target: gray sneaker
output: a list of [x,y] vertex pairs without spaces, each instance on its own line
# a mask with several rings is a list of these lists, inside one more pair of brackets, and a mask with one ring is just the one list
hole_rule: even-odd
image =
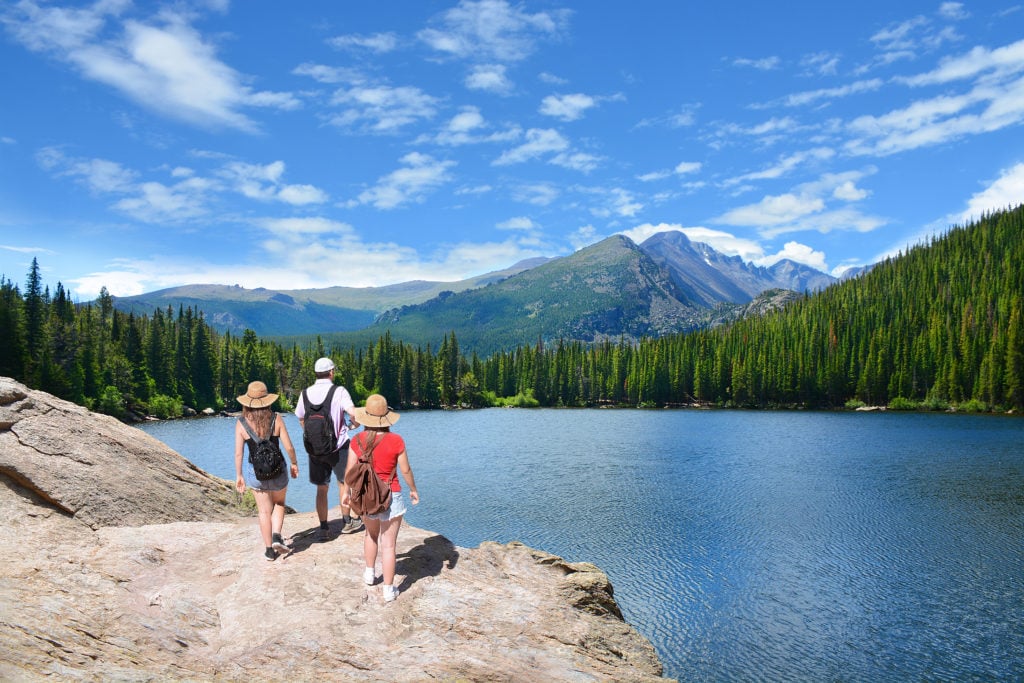
[[348,534],[357,532],[363,528],[363,524],[359,517],[353,517],[344,527],[342,530],[342,533]]

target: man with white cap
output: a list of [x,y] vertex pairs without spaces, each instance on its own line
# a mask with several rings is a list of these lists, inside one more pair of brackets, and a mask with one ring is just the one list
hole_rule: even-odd
[[[342,386],[334,384],[335,364],[330,358],[322,357],[315,362],[314,369],[316,379],[315,383],[303,391],[297,403],[295,414],[305,432],[307,411],[311,414],[331,396],[330,406],[323,406],[323,411],[333,424],[337,447],[334,451],[326,455],[315,455],[309,451],[309,441],[303,438],[309,454],[309,481],[317,487],[316,500],[316,509],[320,524],[319,539],[324,542],[329,539],[328,514],[328,492],[332,471],[337,479],[339,488],[339,499],[343,499],[346,492],[344,477],[347,462],[349,438],[345,415],[350,416],[353,428],[359,425],[355,420],[355,407],[349,392]],[[363,527],[358,517],[353,518],[348,507],[341,503],[342,523],[342,533],[353,533]]]

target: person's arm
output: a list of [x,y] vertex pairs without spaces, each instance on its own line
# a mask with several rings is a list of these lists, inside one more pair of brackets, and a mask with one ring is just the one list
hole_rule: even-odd
[[242,472],[242,462],[245,438],[244,432],[241,424],[236,421],[235,426],[235,450],[234,454],[236,474],[236,481],[235,485],[236,489],[239,493],[244,493],[245,489],[245,484]]
[[414,505],[419,503],[419,495],[415,484],[414,477],[408,458],[407,452],[403,449],[398,458],[398,466],[409,490],[410,500]]
[[281,416],[277,414],[276,419],[279,429],[279,438],[280,442],[284,447],[289,456],[291,464],[291,478],[298,478],[298,464],[295,450],[283,420]]
[[[348,449],[348,456],[346,464],[345,475],[342,479],[343,484],[347,476],[348,472],[354,467],[358,459],[358,456],[355,451],[355,448],[350,445]],[[349,488],[345,485],[345,492],[342,497],[341,504],[344,507],[348,507],[351,500],[351,496]]]

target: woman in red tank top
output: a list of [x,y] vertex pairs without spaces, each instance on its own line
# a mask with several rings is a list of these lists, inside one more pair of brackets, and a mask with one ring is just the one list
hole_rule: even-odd
[[[367,398],[365,407],[355,409],[356,420],[365,429],[351,439],[346,472],[354,466],[369,444],[373,443],[373,465],[377,476],[386,482],[391,481],[391,507],[379,514],[361,516],[365,526],[364,545],[364,583],[372,586],[376,580],[375,569],[378,551],[381,557],[384,602],[392,602],[400,592],[394,584],[397,538],[407,506],[397,475],[399,471],[409,490],[409,499],[414,505],[419,503],[419,496],[409,462],[404,440],[401,436],[390,431],[390,427],[397,422],[400,416],[390,409],[383,395],[375,394]],[[349,505],[347,491],[342,505]]]

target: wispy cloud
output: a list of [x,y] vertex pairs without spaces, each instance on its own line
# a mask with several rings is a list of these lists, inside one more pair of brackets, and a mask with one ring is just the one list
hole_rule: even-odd
[[264,165],[228,160],[212,172],[212,177],[203,177],[184,167],[167,168],[167,179],[143,179],[142,174],[117,162],[100,158],[69,157],[58,147],[49,147],[39,150],[35,158],[40,167],[58,177],[72,178],[97,196],[111,195],[119,198],[110,207],[141,221],[159,223],[179,223],[209,214],[209,205],[217,195],[230,192],[263,202],[279,202],[294,206],[324,203],[328,198],[326,193],[312,185],[284,183],[285,166],[283,160]]
[[847,231],[867,232],[877,229],[887,222],[881,218],[862,214],[853,204],[868,197],[871,193],[857,185],[859,181],[877,172],[873,166],[862,170],[824,174],[816,180],[798,185],[789,192],[776,195],[766,195],[758,202],[734,208],[713,219],[712,223],[756,228],[762,237],[773,238],[786,233],[810,231],[824,233],[840,230]]
[[481,0],[477,2],[461,0],[457,6],[435,17],[431,26],[418,32],[419,39],[438,52],[451,57],[506,63],[520,62],[533,54],[539,40],[558,40],[565,30],[571,14],[569,10],[553,10],[531,14],[502,0]]
[[504,153],[492,163],[497,166],[509,165],[521,163],[553,153],[563,152],[569,148],[569,142],[558,131],[551,129],[530,129],[525,133],[526,142]]
[[757,59],[739,58],[734,59],[732,63],[736,66],[746,67],[750,67],[758,70],[767,71],[773,70],[779,68],[781,64],[781,59],[776,56]]
[[828,160],[835,156],[834,150],[822,147],[793,153],[780,158],[777,163],[761,170],[748,173],[725,180],[723,186],[728,187],[752,181],[780,178],[809,162],[820,162]]
[[474,66],[464,80],[466,89],[490,92],[501,95],[510,95],[515,87],[507,75],[507,67],[500,64],[485,64]]
[[379,179],[375,186],[361,193],[351,205],[370,204],[379,209],[392,209],[405,204],[423,201],[428,194],[451,180],[450,169],[457,164],[453,161],[441,161],[425,154],[414,152],[401,157],[402,167]]
[[385,85],[361,86],[336,90],[331,102],[342,110],[329,119],[331,123],[345,129],[356,128],[362,132],[391,133],[416,122],[434,117],[439,103],[436,98],[413,86],[395,87]]
[[522,136],[522,130],[517,127],[512,127],[502,130],[494,130],[488,123],[478,108],[474,106],[463,106],[447,123],[437,134],[417,138],[416,143],[422,143],[429,142],[440,145],[453,147],[472,144],[491,143],[502,143],[515,141]]
[[249,198],[264,201],[280,201],[296,206],[325,203],[329,198],[327,193],[314,186],[305,184],[300,185],[283,183],[282,178],[285,171],[285,162],[276,161],[266,165],[251,164],[242,162],[232,162],[223,167],[217,174],[224,179],[238,192]]
[[351,50],[355,49],[366,50],[378,54],[388,53],[396,49],[398,45],[398,38],[396,34],[389,32],[382,32],[369,35],[352,34],[333,37],[327,40],[328,45],[336,49]]
[[153,23],[132,19],[122,20],[121,16],[133,6],[125,0],[100,1],[84,9],[61,8],[24,0],[9,11],[4,20],[16,38],[30,49],[47,53],[71,65],[85,78],[105,84],[141,106],[166,116],[207,128],[225,127],[251,132],[259,128],[243,111],[253,106],[295,110],[302,102],[292,93],[254,90],[245,84],[247,79],[217,57],[216,49],[188,24],[187,17],[164,9]]
[[980,219],[983,214],[999,210],[1009,209],[1020,204],[1024,198],[1024,163],[1019,163],[1002,171],[998,178],[982,191],[972,195],[965,210],[958,217],[960,223],[965,224],[970,221]]

